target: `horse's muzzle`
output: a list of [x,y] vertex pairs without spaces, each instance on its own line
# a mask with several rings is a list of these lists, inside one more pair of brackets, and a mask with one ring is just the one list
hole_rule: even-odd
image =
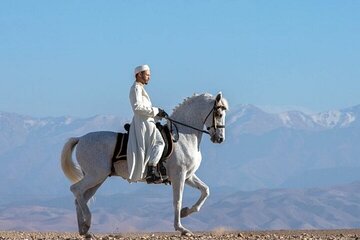
[[225,139],[222,137],[218,137],[212,136],[211,139],[212,142],[215,143],[219,143],[219,144],[223,142],[224,142]]

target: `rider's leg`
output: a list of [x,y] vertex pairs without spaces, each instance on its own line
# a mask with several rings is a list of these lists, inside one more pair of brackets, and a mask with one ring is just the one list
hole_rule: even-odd
[[157,129],[154,133],[155,138],[153,146],[151,146],[150,157],[149,156],[148,169],[146,179],[148,183],[156,182],[156,181],[160,180],[160,177],[156,176],[156,167],[161,158],[165,145],[160,132]]

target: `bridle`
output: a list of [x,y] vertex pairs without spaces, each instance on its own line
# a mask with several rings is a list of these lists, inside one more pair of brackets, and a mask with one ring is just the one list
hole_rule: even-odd
[[[212,118],[212,125],[209,127],[207,127],[207,130],[211,130],[209,129],[214,128],[216,130],[218,128],[225,128],[225,125],[220,125],[216,124],[215,116],[218,109],[227,109],[223,106],[216,106],[216,100],[212,109],[207,116],[204,121],[203,124],[204,125],[211,113],[213,113]],[[209,132],[208,133],[209,135]]]
[[[178,128],[176,125],[176,124],[180,124],[181,125],[206,134],[210,135],[209,129],[214,128],[215,130],[219,128],[225,128],[225,125],[220,125],[216,124],[215,118],[216,112],[219,109],[225,109],[225,107],[223,106],[216,106],[216,99],[213,107],[207,115],[204,121],[203,120],[203,125],[204,125],[211,114],[212,112],[212,125],[209,127],[207,127],[207,130],[200,129],[192,126],[175,120],[170,118],[171,117],[167,116],[164,118],[171,122],[171,127],[170,131],[173,132],[172,126],[174,126],[176,130],[176,132],[178,132]],[[176,139],[175,143],[177,141]]]

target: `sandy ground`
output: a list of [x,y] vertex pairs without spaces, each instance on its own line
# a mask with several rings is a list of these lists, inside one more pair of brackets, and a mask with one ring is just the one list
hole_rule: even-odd
[[175,232],[169,233],[129,233],[97,234],[92,235],[92,238],[85,238],[80,236],[76,233],[50,232],[29,232],[7,231],[0,231],[0,240],[14,240],[12,239],[21,240],[53,240],[57,239],[62,240],[94,239],[103,240],[131,240],[135,239],[144,240],[175,240],[180,239],[184,240],[191,239],[200,239],[204,240],[211,239],[221,240],[234,239],[252,240],[269,239],[278,239],[287,240],[285,239],[318,240],[322,239],[331,240],[335,240],[339,239],[344,240],[360,240],[360,229],[346,230],[317,230],[275,231],[227,231],[221,229],[210,232],[196,232],[191,236],[180,236],[180,234]]

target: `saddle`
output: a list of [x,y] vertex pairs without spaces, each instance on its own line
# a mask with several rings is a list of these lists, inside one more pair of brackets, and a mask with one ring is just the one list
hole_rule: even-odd
[[[118,162],[119,161],[126,161],[127,159],[127,149],[130,126],[130,124],[128,123],[124,125],[124,129],[126,130],[126,133],[120,133],[122,132],[117,133],[117,140],[112,159],[112,167],[110,176],[116,175],[115,174],[115,170],[114,163]],[[158,169],[162,170],[161,174],[166,176],[166,172],[163,172],[165,168],[162,164],[169,158],[173,151],[174,145],[172,135],[167,125],[163,125],[159,122],[155,124],[158,130],[159,130],[165,143],[165,146],[160,160],[158,164]]]

